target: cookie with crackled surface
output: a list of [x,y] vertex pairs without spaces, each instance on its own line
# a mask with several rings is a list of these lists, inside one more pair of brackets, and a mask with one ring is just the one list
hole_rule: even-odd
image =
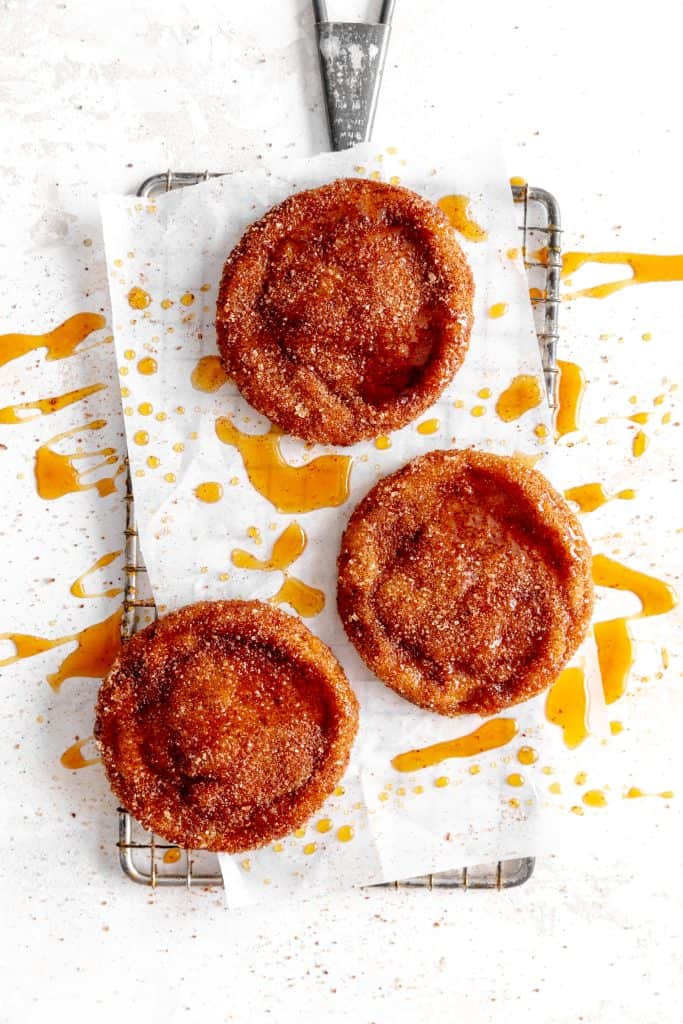
[[264,845],[303,825],[331,793],[346,769],[358,722],[358,703],[334,654],[299,620],[259,601],[203,602],[177,610],[131,637],[100,688],[96,709],[95,735],[111,787],[122,804],[146,827],[175,845],[235,853]]
[[338,607],[346,632],[365,662],[383,682],[417,705],[446,715],[493,714],[538,694],[551,684],[585,637],[590,621],[593,599],[590,550],[576,516],[542,474],[518,460],[472,450],[431,451],[379,482],[357,506],[344,533],[338,563]]
[[473,278],[454,231],[438,207],[406,188],[364,179],[343,179],[291,196],[249,227],[225,264],[217,301],[216,324],[218,346],[225,370],[248,401],[285,432],[315,442],[346,445],[403,427],[436,401],[460,366],[468,348],[472,322]]

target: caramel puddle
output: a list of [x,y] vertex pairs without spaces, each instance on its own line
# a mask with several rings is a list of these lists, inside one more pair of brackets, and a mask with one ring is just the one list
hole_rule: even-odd
[[63,359],[71,356],[79,344],[91,334],[105,327],[106,321],[102,315],[91,313],[80,313],[71,317],[51,331],[43,334],[6,334],[0,336],[0,366],[42,347],[47,349],[45,359],[49,361]]
[[71,585],[70,591],[73,596],[80,599],[95,598],[105,597],[110,598],[116,597],[123,592],[121,588],[113,588],[102,591],[92,593],[85,590],[84,583],[85,579],[101,568],[104,568],[111,564],[122,552],[116,551],[104,555],[100,558],[91,566],[82,573]]
[[58,691],[65,679],[78,677],[101,678],[108,672],[118,652],[120,645],[120,625],[123,610],[119,609],[107,619],[88,627],[75,634],[59,637],[53,640],[41,637],[16,633],[8,633],[0,634],[0,640],[8,640],[14,645],[16,654],[0,661],[1,668],[73,641],[77,643],[77,648],[65,657],[56,672],[47,675],[46,679],[53,690]]
[[[103,389],[106,385],[99,383],[70,392],[63,395],[49,398],[41,399],[31,402],[20,403],[0,409],[0,424],[22,424],[43,415],[50,415]],[[27,413],[27,415],[20,415],[20,413]]]
[[95,764],[101,763],[101,757],[87,758],[82,753],[83,747],[94,741],[94,737],[90,736],[76,742],[65,751],[60,758],[60,762],[64,768],[71,770],[79,770]]
[[463,237],[472,242],[482,242],[488,237],[488,233],[470,217],[470,206],[471,200],[465,195],[447,195],[438,200],[437,204],[447,218],[452,227],[456,229]]
[[222,442],[236,447],[240,453],[248,476],[253,487],[279,511],[285,513],[302,513],[325,507],[335,507],[344,503],[349,497],[349,482],[352,460],[349,456],[333,455],[322,455],[298,468],[285,462],[279,448],[281,432],[273,426],[265,435],[248,435],[239,430],[228,417],[221,417],[216,422],[216,434]]
[[[56,435],[37,449],[35,455],[35,475],[38,493],[44,500],[54,500],[67,494],[96,489],[101,498],[113,493],[116,488],[116,479],[123,470],[123,463],[113,475],[91,482],[83,481],[86,476],[106,466],[111,466],[120,461],[115,449],[110,447],[101,448],[91,452],[77,452],[69,454],[60,454],[52,450],[51,446],[66,438],[79,434],[86,430],[99,430],[106,426],[106,420],[95,420]],[[101,461],[80,473],[74,464],[79,460],[101,456]]]
[[[592,512],[612,499],[606,492],[602,484],[595,482],[568,489],[563,492],[565,498],[578,504],[579,508],[582,513]],[[622,500],[632,500],[636,495],[632,489],[626,489],[616,493],[613,497]]]
[[513,719],[503,718],[495,718],[485,722],[470,734],[451,740],[444,741],[430,746],[409,751],[395,756],[391,762],[394,769],[400,772],[410,772],[433,766],[451,758],[464,758],[506,745],[514,738],[518,730],[517,722]]
[[323,592],[289,575],[286,571],[300,556],[305,549],[307,542],[306,534],[299,524],[295,522],[289,525],[276,540],[269,559],[262,560],[242,549],[233,549],[231,556],[232,563],[239,568],[261,571],[284,571],[285,578],[279,590],[270,600],[274,603],[289,603],[302,617],[311,617],[320,613],[325,605],[325,596]]
[[514,378],[506,389],[500,394],[495,407],[497,415],[505,422],[510,422],[519,418],[525,413],[541,404],[542,396],[538,378],[532,375],[519,375]]
[[555,424],[556,436],[558,438],[570,432],[578,430],[579,425],[578,421],[581,401],[585,388],[585,378],[582,370],[576,363],[558,360],[558,365],[560,372],[558,387],[558,405]]
[[220,389],[229,379],[218,355],[209,355],[199,359],[191,374],[191,382],[194,389],[208,393],[212,393]]
[[588,724],[588,713],[589,707],[588,696],[585,684],[585,673],[581,667],[571,667],[564,670],[552,685],[546,698],[545,711],[548,721],[562,728],[564,741],[567,747],[573,749],[580,745],[589,735]]
[[622,265],[630,269],[632,275],[623,279],[586,288],[567,294],[564,298],[571,300],[581,297],[592,298],[604,298],[623,288],[643,283],[683,281],[683,255],[657,255],[623,252],[568,252],[563,255],[562,278],[566,279],[585,264]]

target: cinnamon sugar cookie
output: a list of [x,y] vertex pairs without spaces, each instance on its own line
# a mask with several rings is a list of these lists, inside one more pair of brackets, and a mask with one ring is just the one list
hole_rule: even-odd
[[95,734],[112,790],[142,825],[169,841],[188,848],[236,852],[267,844],[303,824],[323,803],[345,771],[358,722],[357,701],[341,668],[329,649],[297,619],[259,601],[225,601],[194,604],[172,613],[131,637],[101,687],[96,708]]
[[405,188],[364,179],[345,179],[291,196],[249,227],[225,264],[218,296],[216,322],[218,346],[225,369],[248,401],[284,431],[312,442],[346,445],[403,427],[435,402],[462,363],[468,346],[472,322],[473,280],[453,230],[437,206]]
[[339,558],[338,606],[347,634],[364,660],[383,682],[414,703],[448,716],[469,713],[488,715],[536,695],[551,683],[580,644],[589,626],[593,598],[590,552],[579,523],[569,508],[541,474],[516,460],[471,450],[431,451],[378,483],[356,507],[344,535]]

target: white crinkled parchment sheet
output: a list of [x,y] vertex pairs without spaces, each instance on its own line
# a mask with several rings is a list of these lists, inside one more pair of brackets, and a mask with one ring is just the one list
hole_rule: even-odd
[[[290,574],[325,593],[325,609],[305,622],[338,656],[361,703],[361,725],[343,784],[301,834],[245,855],[220,856],[228,905],[248,904],[283,896],[401,878],[541,851],[553,813],[534,779],[515,789],[505,781],[511,772],[525,772],[515,757],[523,743],[534,746],[541,764],[559,766],[570,757],[559,729],[545,720],[545,694],[503,714],[517,721],[519,734],[505,747],[465,759],[452,759],[414,773],[397,773],[390,763],[396,754],[467,734],[482,723],[475,715],[451,720],[411,706],[371,675],[347,640],[335,607],[336,561],[341,535],[353,507],[378,479],[430,449],[470,445],[500,453],[545,453],[541,467],[552,479],[552,457],[534,429],[542,424],[551,435],[549,413],[544,404],[508,424],[495,415],[495,399],[517,374],[542,375],[523,264],[508,251],[521,243],[504,166],[495,147],[484,144],[447,154],[423,156],[370,144],[349,151],[298,160],[271,160],[259,173],[234,174],[150,200],[109,195],[102,203],[114,329],[141,546],[158,605],[163,612],[201,599],[272,598],[283,583],[283,573],[236,569],[230,558],[235,547],[267,560],[276,537],[294,520],[304,529],[309,543]],[[342,506],[293,515],[282,514],[250,484],[239,450],[218,440],[214,422],[226,414],[246,434],[264,433],[270,425],[243,400],[231,382],[211,394],[193,388],[190,377],[200,357],[215,355],[214,306],[224,260],[248,224],[293,192],[359,173],[398,182],[435,201],[448,193],[469,196],[472,216],[489,234],[481,243],[462,241],[476,282],[475,324],[466,361],[442,397],[418,422],[438,418],[438,431],[421,435],[415,422],[391,435],[391,447],[380,451],[370,441],[342,451],[353,458],[350,497]],[[586,667],[594,731],[604,725],[602,693],[591,647],[578,656]],[[283,457],[296,467],[333,450],[285,436],[280,443]],[[198,500],[194,488],[206,481],[222,484],[223,497],[212,505]],[[150,300],[144,309],[132,308],[128,297],[132,288],[141,288]],[[489,318],[489,306],[507,303],[505,316]],[[337,836],[341,826],[351,826],[353,839],[343,842]],[[484,415],[471,415],[474,406],[484,407]],[[326,818],[327,832],[315,827]]]

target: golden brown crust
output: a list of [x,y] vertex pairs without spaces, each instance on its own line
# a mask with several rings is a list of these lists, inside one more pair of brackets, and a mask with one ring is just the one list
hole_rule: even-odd
[[472,322],[473,280],[453,230],[437,207],[406,188],[363,179],[344,179],[290,196],[249,228],[226,262],[219,290],[216,323],[218,345],[224,367],[248,401],[284,431],[312,442],[346,445],[403,427],[435,402],[461,364],[468,346]]
[[131,637],[103,683],[97,699],[95,733],[111,788],[124,805],[145,827],[186,848],[237,852],[261,846],[294,830],[321,806],[344,773],[357,727],[359,705],[339,664],[329,649],[299,620],[256,600],[197,603],[172,613]]
[[431,451],[378,483],[355,509],[344,535],[339,558],[338,608],[347,633],[367,665],[389,686],[414,703],[446,715],[473,713],[488,715],[532,697],[550,684],[577,648],[589,627],[593,597],[590,551],[578,521],[565,502],[542,475],[517,460],[471,450]]

